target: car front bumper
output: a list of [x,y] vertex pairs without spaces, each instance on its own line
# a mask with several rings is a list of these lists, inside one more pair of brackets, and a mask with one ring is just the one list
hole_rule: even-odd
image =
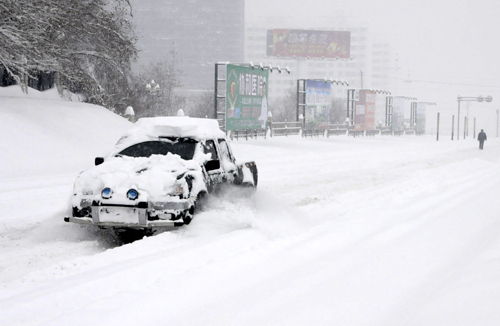
[[165,227],[170,227],[175,228],[183,226],[184,224],[183,220],[176,221],[166,220],[148,221],[147,225],[131,223],[106,222],[93,223],[92,218],[86,217],[78,217],[66,216],[64,219],[65,222],[69,222],[86,225],[93,225],[101,227],[123,228],[140,229],[150,228]]
[[[141,208],[133,206],[112,206],[100,205],[100,206],[91,206],[91,217],[86,217],[66,216],[64,219],[65,222],[69,222],[87,225],[93,225],[101,227],[126,228],[140,229],[162,227],[171,227],[173,228],[185,225],[182,219],[178,219],[174,220],[170,219],[162,219],[158,218],[154,220],[148,219],[149,214],[147,208]],[[166,214],[171,217],[177,214]]]

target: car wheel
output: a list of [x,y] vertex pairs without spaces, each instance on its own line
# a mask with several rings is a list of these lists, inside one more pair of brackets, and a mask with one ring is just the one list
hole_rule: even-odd
[[203,211],[206,206],[207,200],[207,193],[205,192],[200,192],[197,196],[197,198],[195,204],[195,211]]
[[191,215],[185,215],[182,219],[185,225],[187,225],[191,223],[192,219]]

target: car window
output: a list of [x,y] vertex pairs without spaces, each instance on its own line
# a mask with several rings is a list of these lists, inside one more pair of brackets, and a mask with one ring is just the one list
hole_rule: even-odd
[[231,153],[227,143],[225,139],[218,139],[219,146],[221,153],[221,157],[225,160],[231,162],[233,162],[234,161]]
[[184,139],[181,138],[173,140],[170,139],[162,141],[148,141],[136,144],[133,145],[121,151],[118,155],[128,156],[133,157],[149,157],[152,155],[166,155],[169,153],[179,155],[182,159],[187,160],[191,160],[194,154],[196,145],[196,141],[189,139]]
[[205,155],[206,154],[210,154],[210,160],[217,160],[217,154],[214,141],[212,140],[206,140],[204,145],[203,146]]

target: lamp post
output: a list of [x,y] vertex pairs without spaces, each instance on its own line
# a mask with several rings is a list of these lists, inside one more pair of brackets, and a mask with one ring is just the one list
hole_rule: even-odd
[[[151,96],[151,109],[152,107],[155,96],[159,96],[161,91],[160,85],[159,84],[154,82],[154,80],[150,80],[152,81],[149,83],[148,82],[145,88],[147,92],[148,91]],[[155,113],[156,115],[156,112]]]
[[460,102],[465,101],[469,102],[471,101],[484,102],[482,101],[490,102],[492,101],[492,97],[491,96],[481,97],[483,96],[471,97],[464,97],[458,96],[457,98],[458,104],[457,133],[457,140],[459,139],[460,129]]

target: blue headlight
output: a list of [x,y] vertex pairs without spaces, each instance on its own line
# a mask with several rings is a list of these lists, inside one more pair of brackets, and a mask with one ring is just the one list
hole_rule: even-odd
[[102,190],[101,195],[103,199],[110,199],[112,197],[112,193],[113,193],[111,189],[107,187]]
[[127,193],[127,198],[131,200],[133,200],[137,199],[139,195],[138,191],[134,189],[130,189]]

